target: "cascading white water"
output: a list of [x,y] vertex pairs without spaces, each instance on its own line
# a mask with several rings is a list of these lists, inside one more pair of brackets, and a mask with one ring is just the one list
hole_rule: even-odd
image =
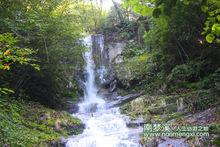
[[[118,108],[105,108],[106,103],[104,99],[100,98],[102,97],[97,94],[97,88],[95,82],[95,66],[92,55],[92,44],[91,37],[87,37],[84,41],[86,45],[90,50],[85,53],[86,68],[85,69],[87,74],[87,78],[85,84],[86,88],[85,89],[84,101],[78,105],[80,108],[78,113],[73,115],[79,118],[85,123],[86,127],[83,133],[77,136],[74,136],[68,139],[66,145],[68,147],[136,147],[140,146],[138,142],[139,134],[139,130],[135,129],[131,129],[127,128],[126,123],[126,116],[121,115]],[[103,45],[103,43],[100,44]]]

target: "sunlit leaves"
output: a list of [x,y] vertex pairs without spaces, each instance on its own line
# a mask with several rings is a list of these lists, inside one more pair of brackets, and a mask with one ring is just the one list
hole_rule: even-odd
[[144,7],[141,12],[141,13],[143,16],[147,16],[152,13],[153,9],[154,8],[148,7]]
[[217,18],[218,21],[220,21],[220,15],[218,15]]
[[211,33],[207,34],[206,36],[206,40],[208,43],[212,43],[215,39],[217,43],[219,43],[220,31],[220,24],[215,23],[215,25],[214,23],[211,29]]
[[212,43],[215,38],[216,37],[212,34],[208,34],[207,36],[206,34],[206,39],[208,43]]
[[151,14],[153,10],[153,7],[150,2],[146,1],[132,0],[125,0],[124,5],[124,6],[128,8],[129,7],[131,7],[135,13],[145,16],[147,16]]
[[10,55],[10,49],[7,49],[3,54],[6,56]]
[[14,93],[14,91],[10,89],[6,88],[1,88],[0,86],[0,95],[3,94]]
[[185,5],[189,5],[190,4],[190,0],[183,0],[183,2]]
[[213,23],[212,29],[213,33],[217,35],[219,38],[220,34],[220,24],[215,23],[214,25]]
[[[0,70],[10,70],[10,66],[16,63],[24,64],[27,65],[36,60],[30,58],[31,55],[35,53],[36,52],[31,49],[25,48],[20,48],[16,46],[17,40],[18,42],[17,38],[13,37],[13,35],[8,33],[4,34],[0,34]],[[35,68],[36,66],[33,68],[38,69],[40,68]]]
[[209,0],[201,6],[201,10],[209,16],[207,17],[203,30],[202,35],[205,35],[206,33],[206,40],[208,43],[212,43],[214,42],[219,43],[220,37],[220,14],[219,16],[220,10],[220,2],[215,0]]

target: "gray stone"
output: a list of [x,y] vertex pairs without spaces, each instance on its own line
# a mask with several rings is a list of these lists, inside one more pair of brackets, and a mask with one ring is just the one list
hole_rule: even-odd
[[110,108],[113,107],[121,106],[133,100],[141,95],[141,93],[137,93],[135,94],[130,94],[125,96],[121,96],[117,97],[117,100],[109,103],[109,105],[108,105]]

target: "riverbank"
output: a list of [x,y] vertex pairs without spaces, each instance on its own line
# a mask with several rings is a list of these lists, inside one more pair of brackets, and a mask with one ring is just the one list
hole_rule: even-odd
[[58,145],[61,140],[66,137],[70,135],[77,134],[81,133],[83,129],[83,126],[80,120],[71,116],[71,115],[64,111],[60,111],[48,108],[36,102],[18,99],[14,99],[5,97],[1,97],[0,102],[0,115],[1,119],[0,124],[0,144],[8,146],[37,146]]
[[[219,140],[220,128],[219,124],[220,120],[220,111],[218,101],[217,102],[218,97],[212,92],[203,90],[205,91],[194,91],[194,92],[177,95],[156,95],[152,96],[148,95],[143,95],[128,103],[120,107],[122,113],[129,116],[133,120],[140,119],[140,118],[144,120],[144,123],[163,123],[161,124],[167,123],[183,125],[209,125],[209,136],[198,136],[181,138],[183,140],[178,140],[179,138],[171,138],[157,137],[151,138],[147,137],[143,137],[143,133],[141,140],[142,144],[149,146],[159,146],[159,144],[167,143],[170,144],[175,143],[176,139],[178,143],[187,144],[190,146],[217,146],[220,144]],[[208,98],[215,100],[209,103],[218,107],[212,107],[208,104],[203,107],[198,105],[203,101]],[[195,110],[196,106],[193,105],[196,105],[200,107],[200,110]]]

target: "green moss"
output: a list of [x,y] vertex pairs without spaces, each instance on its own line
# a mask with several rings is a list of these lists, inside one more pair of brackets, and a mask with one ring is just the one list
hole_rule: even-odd
[[218,125],[214,124],[210,126],[209,130],[211,134],[218,134],[216,135],[220,134],[220,125]]
[[219,147],[220,145],[220,137],[216,137],[215,139],[214,137],[213,144]]
[[47,143],[59,141],[62,136],[65,137],[72,134],[79,134],[82,130],[81,123],[79,119],[73,117],[66,112],[60,111],[56,111],[52,109],[47,108],[35,102],[20,100],[14,100],[10,98],[0,98],[0,119],[1,117],[0,126],[0,145],[21,146],[45,146]]

